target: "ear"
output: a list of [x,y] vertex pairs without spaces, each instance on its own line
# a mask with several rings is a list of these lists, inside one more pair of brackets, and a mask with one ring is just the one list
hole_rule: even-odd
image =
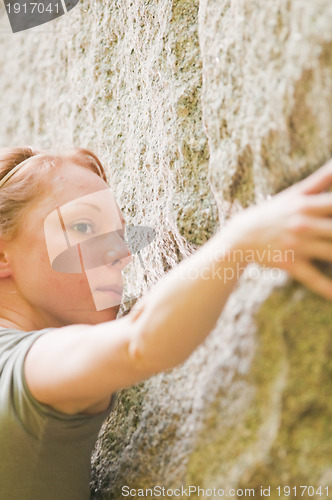
[[5,249],[4,241],[0,239],[0,279],[2,278],[6,278],[12,275],[12,271],[8,254],[6,247]]

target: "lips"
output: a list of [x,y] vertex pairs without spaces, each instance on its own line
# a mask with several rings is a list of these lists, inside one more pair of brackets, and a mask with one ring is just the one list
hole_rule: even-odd
[[110,285],[100,286],[96,288],[97,291],[108,292],[113,292],[117,294],[122,295],[123,290],[123,286],[115,284],[114,285]]

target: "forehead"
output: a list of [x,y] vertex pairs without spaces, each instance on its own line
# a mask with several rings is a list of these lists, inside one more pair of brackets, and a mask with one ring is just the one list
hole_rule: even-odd
[[104,216],[110,217],[111,213],[115,214],[119,214],[122,223],[124,223],[124,217],[115,199],[111,189],[105,181],[97,174],[92,170],[67,160],[62,166],[54,171],[48,178],[47,192],[43,205],[43,211],[45,216],[62,205],[66,211],[90,208],[100,212]]
[[77,197],[104,189],[109,186],[96,172],[89,168],[69,160],[66,160],[55,169],[50,171],[47,180],[48,187],[50,191],[58,196],[62,204],[68,202]]

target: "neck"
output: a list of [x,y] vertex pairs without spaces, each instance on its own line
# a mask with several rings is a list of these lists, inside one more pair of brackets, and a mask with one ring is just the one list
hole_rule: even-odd
[[74,324],[98,324],[104,322],[112,321],[116,319],[120,306],[115,306],[101,311],[77,310],[75,316],[64,317],[55,315],[51,312],[36,307],[27,300],[16,286],[12,279],[0,279],[0,328],[12,328],[24,331],[29,331],[38,330],[46,328],[58,328]]
[[31,304],[29,304],[19,292],[9,283],[4,283],[2,279],[2,286],[0,290],[0,327],[8,328],[12,328],[25,331],[39,330],[51,326],[56,327],[65,326],[62,324],[57,324],[57,321],[46,318],[44,316],[40,311],[35,311]]

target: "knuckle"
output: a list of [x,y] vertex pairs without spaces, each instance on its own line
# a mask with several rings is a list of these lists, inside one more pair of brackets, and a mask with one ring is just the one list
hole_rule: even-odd
[[282,247],[285,251],[290,249],[295,251],[299,249],[301,244],[299,239],[297,235],[294,233],[287,231],[283,234],[282,241]]
[[305,233],[309,228],[309,225],[306,217],[301,214],[296,214],[295,216],[291,217],[288,223],[288,228],[293,234],[298,235]]
[[308,215],[312,207],[312,206],[308,197],[302,197],[298,200],[297,205],[297,211],[299,215]]

